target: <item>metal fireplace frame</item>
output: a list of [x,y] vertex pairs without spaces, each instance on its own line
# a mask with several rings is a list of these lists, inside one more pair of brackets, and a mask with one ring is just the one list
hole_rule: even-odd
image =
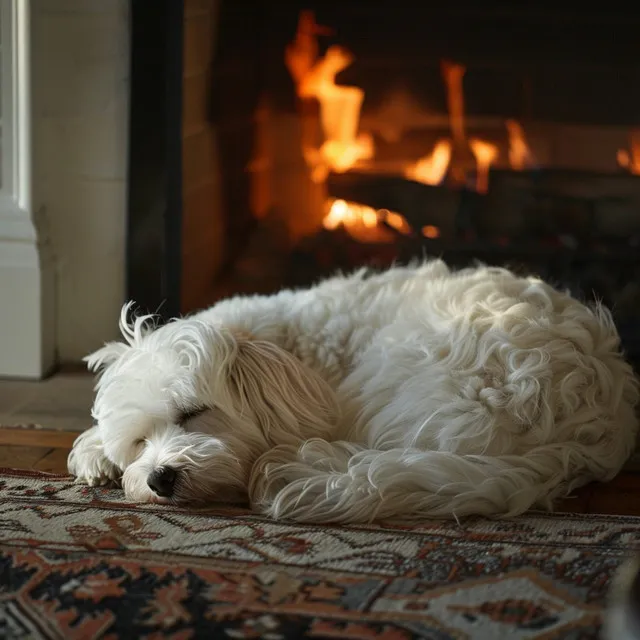
[[126,299],[135,300],[141,312],[156,313],[165,320],[180,314],[182,188],[182,85],[184,0],[131,0],[131,82],[128,184],[128,205],[126,259]]

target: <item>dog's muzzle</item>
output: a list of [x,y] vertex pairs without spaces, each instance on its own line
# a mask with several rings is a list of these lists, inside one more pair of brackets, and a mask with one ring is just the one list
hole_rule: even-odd
[[177,476],[177,472],[170,467],[161,467],[154,470],[147,478],[147,484],[158,496],[167,498],[172,496],[174,489]]

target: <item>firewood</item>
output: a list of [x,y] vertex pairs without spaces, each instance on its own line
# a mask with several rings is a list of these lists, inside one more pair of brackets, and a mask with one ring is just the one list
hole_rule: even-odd
[[484,214],[478,219],[478,226],[481,233],[519,238],[532,235],[545,236],[570,234],[581,240],[598,238],[621,239],[640,234],[640,176],[623,173],[607,174],[603,173],[560,169],[538,169],[525,171],[495,170],[490,171],[489,186]]
[[474,213],[480,206],[482,196],[465,189],[455,189],[444,186],[432,186],[397,176],[382,175],[352,172],[341,174],[330,174],[327,183],[327,192],[330,197],[367,205],[378,210],[388,210],[402,215],[409,224],[415,235],[420,235],[423,227],[429,225],[439,227],[441,238],[453,238],[474,217]]

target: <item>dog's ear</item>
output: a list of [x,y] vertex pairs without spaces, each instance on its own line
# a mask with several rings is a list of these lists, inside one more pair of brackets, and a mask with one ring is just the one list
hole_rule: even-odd
[[135,304],[132,300],[122,306],[119,321],[119,328],[126,343],[113,341],[107,343],[101,348],[83,358],[83,361],[87,363],[88,369],[93,372],[97,372],[102,371],[114,362],[132,346],[138,342],[151,330],[148,326],[149,321],[154,317],[150,315],[129,318],[130,315],[134,315],[132,311]]
[[116,360],[129,348],[126,344],[114,341],[107,343],[101,348],[89,355],[83,358],[83,361],[87,363],[88,369],[93,372],[97,372],[105,368],[111,364]]
[[247,408],[255,414],[266,438],[279,444],[288,443],[299,443],[301,438],[328,437],[339,415],[339,406],[333,390],[323,378],[291,354],[270,342],[247,339],[238,340],[236,356],[230,367],[231,382],[237,393],[241,403],[240,410]]

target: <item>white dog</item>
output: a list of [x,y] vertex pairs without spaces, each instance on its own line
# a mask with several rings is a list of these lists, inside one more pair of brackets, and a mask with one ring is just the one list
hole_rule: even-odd
[[190,504],[250,500],[253,508],[272,517],[317,522],[361,522],[385,518],[408,519],[471,515],[517,515],[532,507],[551,508],[554,501],[591,480],[611,480],[633,450],[638,423],[634,410],[638,395],[636,379],[620,352],[619,338],[608,310],[588,307],[535,278],[519,278],[504,269],[481,268],[452,272],[439,260],[416,267],[395,268],[374,276],[363,272],[330,279],[310,289],[226,300],[210,309],[154,329],[146,316],[127,322],[129,306],[123,309],[120,326],[126,343],[110,343],[87,358],[91,370],[101,370],[93,412],[96,425],[77,440],[68,460],[70,472],[89,485],[120,479],[129,500]]

